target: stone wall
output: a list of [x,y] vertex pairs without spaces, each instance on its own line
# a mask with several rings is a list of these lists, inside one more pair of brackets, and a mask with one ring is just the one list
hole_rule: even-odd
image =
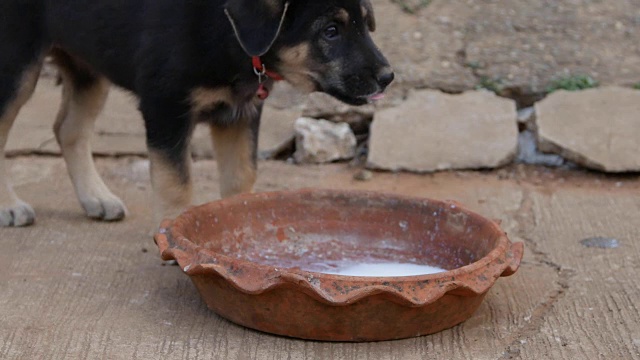
[[[378,20],[378,30],[373,36],[393,65],[397,76],[385,100],[363,110],[341,106],[327,99],[310,101],[312,109],[308,116],[348,121],[367,140],[361,148],[368,149],[367,166],[376,169],[425,172],[447,169],[490,168],[514,162],[555,166],[575,164],[597,170],[613,172],[640,171],[640,90],[640,60],[640,0],[615,1],[469,0],[435,0],[431,1],[373,0]],[[575,92],[561,90],[596,86],[601,88]],[[372,120],[370,133],[363,131]],[[499,95],[495,96],[477,89],[484,89]]]
[[[559,166],[575,163],[596,170],[619,172],[640,171],[640,89],[640,63],[640,0],[599,1],[587,0],[556,1],[537,0],[372,0],[377,15],[378,29],[373,36],[394,67],[397,76],[385,99],[375,104],[357,108],[344,105],[322,94],[303,95],[281,83],[265,107],[260,140],[260,156],[265,158],[294,159],[296,133],[293,124],[302,117],[348,123],[356,142],[347,136],[354,149],[342,150],[355,155],[355,163],[377,169],[425,172],[447,169],[490,168],[514,162]],[[144,130],[131,97],[115,89],[109,101],[118,111],[102,115],[97,125],[96,152],[103,155],[144,154]],[[59,96],[51,80],[56,73],[47,67],[42,76],[49,78],[38,87],[41,104],[26,110],[27,123],[18,123],[14,132],[32,135],[11,138],[7,151],[12,155],[31,152],[59,153],[48,126],[42,125],[37,117],[44,113],[55,113]],[[193,140],[193,155],[205,158],[214,157],[207,130],[199,126]],[[571,93],[560,90],[549,95],[551,89],[596,86],[601,88]],[[323,159],[307,152],[299,161]],[[308,144],[303,134],[298,134],[298,144]],[[321,139],[310,139],[315,143],[332,143]],[[307,123],[307,129],[317,127]]]

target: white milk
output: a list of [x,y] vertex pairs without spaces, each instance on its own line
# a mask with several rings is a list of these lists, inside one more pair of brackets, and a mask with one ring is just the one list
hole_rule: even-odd
[[407,276],[424,275],[438,273],[447,271],[447,270],[431,266],[405,263],[358,263],[360,264],[349,265],[332,270],[321,271],[322,273],[349,276],[380,277]]

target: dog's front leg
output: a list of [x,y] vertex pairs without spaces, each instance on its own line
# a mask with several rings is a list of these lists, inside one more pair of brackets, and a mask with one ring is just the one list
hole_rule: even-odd
[[220,177],[220,193],[223,198],[242,193],[251,192],[256,181],[258,137],[262,105],[257,105],[254,111],[248,111],[240,116],[234,124],[229,126],[221,126],[211,125],[211,131]]
[[189,150],[189,142],[193,128],[189,106],[178,101],[167,99],[156,99],[142,98],[140,106],[145,122],[147,141],[149,152],[151,176],[151,181],[153,189],[154,211],[154,216],[156,223],[168,218],[173,218],[178,215],[190,205],[192,199],[191,158]]

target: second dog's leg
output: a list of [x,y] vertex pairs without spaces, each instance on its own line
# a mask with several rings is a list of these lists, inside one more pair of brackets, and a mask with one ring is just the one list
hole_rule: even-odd
[[245,119],[239,119],[238,123],[230,126],[218,126],[212,125],[211,130],[216,157],[217,162],[220,175],[220,193],[223,198],[242,193],[251,192],[256,180],[258,136],[261,112],[261,107],[258,107],[257,112]]
[[96,118],[103,107],[107,97],[110,84],[102,77],[87,72],[81,68],[72,66],[72,59],[68,58],[60,65],[63,82],[63,101],[54,128],[56,136],[64,158],[78,198],[87,215],[91,218],[108,221],[122,220],[126,213],[125,206],[119,198],[112,194],[99,175],[95,167],[92,156],[90,141],[92,137]]

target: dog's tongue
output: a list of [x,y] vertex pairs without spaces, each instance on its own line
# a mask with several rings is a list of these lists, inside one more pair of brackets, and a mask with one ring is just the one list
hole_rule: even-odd
[[380,100],[384,98],[385,96],[385,94],[383,93],[379,93],[377,94],[376,94],[370,97],[370,100]]

